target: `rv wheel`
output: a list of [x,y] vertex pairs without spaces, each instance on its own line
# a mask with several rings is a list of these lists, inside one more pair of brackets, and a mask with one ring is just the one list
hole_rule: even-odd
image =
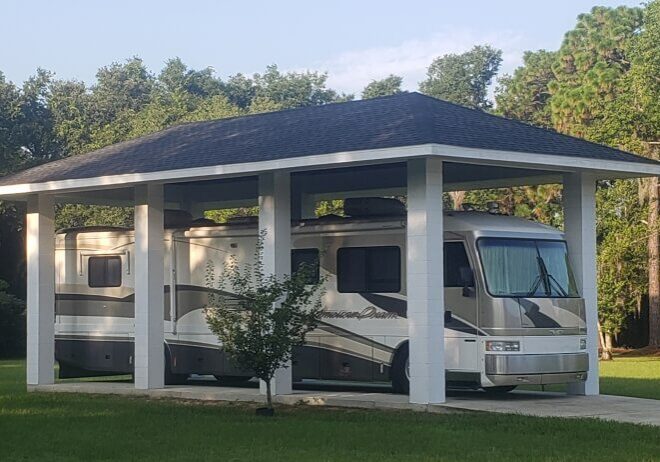
[[171,365],[171,361],[169,353],[167,347],[165,350],[164,384],[167,385],[178,385],[185,384],[188,378],[188,374],[177,374],[172,372]]
[[402,394],[409,394],[409,349],[408,342],[399,348],[394,357],[392,364],[391,373],[392,387],[395,393]]
[[165,371],[165,380],[164,378],[165,385],[179,385],[187,383],[188,375],[186,374],[178,374],[172,373],[170,368],[166,366]]

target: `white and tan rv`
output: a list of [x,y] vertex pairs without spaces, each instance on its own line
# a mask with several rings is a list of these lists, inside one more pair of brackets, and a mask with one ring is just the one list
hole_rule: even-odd
[[[515,217],[483,212],[445,212],[444,252],[446,375],[449,386],[504,391],[521,384],[569,383],[586,380],[588,365],[584,304],[577,292],[563,235],[559,230]],[[393,200],[346,200],[347,217],[329,216],[292,223],[292,270],[302,263],[318,263],[318,272],[326,277],[322,320],[293,357],[293,380],[312,379],[391,382],[396,392],[408,391],[408,329],[406,315],[406,226],[404,205]],[[132,229],[100,227],[61,230],[56,237],[56,355],[62,378],[133,372],[134,298],[134,237]],[[256,218],[245,218],[218,225],[205,219],[194,220],[183,212],[166,213],[165,252],[165,365],[167,382],[183,380],[192,374],[209,374],[228,381],[249,379],[252,375],[233,364],[206,325],[204,310],[214,289],[206,286],[208,265],[221,269],[232,254],[245,264],[253,259],[258,230]]]

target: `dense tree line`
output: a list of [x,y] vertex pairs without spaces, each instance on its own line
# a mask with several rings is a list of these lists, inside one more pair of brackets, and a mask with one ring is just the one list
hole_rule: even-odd
[[[524,57],[524,64],[511,75],[502,77],[496,95],[497,111],[503,115],[647,156],[657,158],[657,143],[660,138],[660,4],[657,0],[641,8],[620,7],[616,8],[595,7],[588,13],[580,15],[575,28],[567,33],[559,50],[527,52]],[[613,337],[620,333],[629,317],[640,313],[644,296],[649,294],[649,344],[660,347],[660,273],[658,257],[658,184],[655,180],[600,181],[597,194],[598,208],[597,235],[598,239],[599,317],[606,357]],[[561,187],[555,186],[557,197],[561,197]]]
[[[660,0],[653,1],[643,8],[597,8],[579,16],[575,27],[566,33],[560,49],[553,51],[542,50],[525,52],[522,66],[509,75],[497,77],[503,53],[488,45],[477,45],[465,53],[440,56],[431,62],[418,90],[433,96],[480,110],[490,111],[521,121],[653,157],[660,155],[660,15]],[[182,123],[343,101],[355,98],[327,87],[327,74],[318,72],[281,72],[275,64],[254,75],[237,74],[223,80],[210,68],[194,70],[177,58],[167,61],[160,73],[153,73],[136,57],[98,69],[93,85],[74,80],[61,80],[42,68],[20,86],[6,80],[0,71],[0,175],[65,156],[76,155]],[[646,294],[650,294],[650,343],[660,345],[660,263],[658,233],[658,184],[656,180],[601,181],[598,188],[599,306],[603,343],[610,344],[632,314],[639,313]],[[482,209],[488,201],[497,200],[505,212],[562,227],[561,187],[557,184],[492,190],[454,192],[446,199],[458,209],[466,202]],[[22,217],[25,211],[15,204],[0,203],[0,279],[10,284],[0,288],[22,298],[24,292],[24,264],[22,256]],[[67,205],[58,207],[57,222],[58,227],[106,224],[131,225],[131,209]],[[402,93],[402,77],[392,75],[370,82],[360,94],[363,99]],[[323,211],[340,212],[341,200],[320,204]],[[16,310],[16,298],[1,299],[0,308]],[[488,89],[496,78],[495,102],[490,99]],[[233,212],[214,212],[214,218],[224,219]]]

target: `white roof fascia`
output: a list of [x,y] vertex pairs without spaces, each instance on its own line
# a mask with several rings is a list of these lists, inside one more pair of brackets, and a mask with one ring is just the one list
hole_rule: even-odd
[[660,176],[660,165],[655,165],[631,162],[599,160],[563,156],[480,149],[434,144],[355,151],[352,151],[296,157],[284,159],[212,166],[143,173],[136,173],[13,185],[0,186],[0,198],[9,198],[33,193],[68,192],[109,189],[120,187],[128,187],[143,183],[165,183],[251,175],[276,170],[298,171],[395,162],[417,157],[432,156],[439,156],[449,161],[509,167],[518,167],[556,172],[568,172],[584,170],[596,171],[604,177],[619,173],[623,176]]
[[467,163],[477,163],[483,165],[496,165],[506,167],[515,167],[541,170],[570,172],[587,170],[597,172],[597,177],[608,177],[612,174],[622,173],[624,177],[635,177],[660,176],[660,165],[612,160],[593,159],[566,155],[528,153],[522,152],[493,150],[434,144],[432,149],[433,154],[451,160]]

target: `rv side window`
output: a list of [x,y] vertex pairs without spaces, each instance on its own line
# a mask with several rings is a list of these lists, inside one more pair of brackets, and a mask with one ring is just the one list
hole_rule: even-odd
[[319,271],[319,253],[318,249],[294,249],[291,253],[291,270],[294,274],[304,263],[311,271],[307,280],[307,284],[314,284],[318,283],[320,278]]
[[444,245],[444,283],[445,287],[463,287],[465,284],[461,275],[461,268],[470,268],[469,261],[464,246],[462,242],[446,242]]
[[337,268],[338,292],[343,293],[395,293],[400,291],[401,286],[400,249],[394,246],[385,246],[381,247],[362,247],[340,248],[337,253]]
[[121,257],[117,256],[104,256],[102,257],[90,257],[88,261],[88,283],[89,287],[120,287],[122,282]]

